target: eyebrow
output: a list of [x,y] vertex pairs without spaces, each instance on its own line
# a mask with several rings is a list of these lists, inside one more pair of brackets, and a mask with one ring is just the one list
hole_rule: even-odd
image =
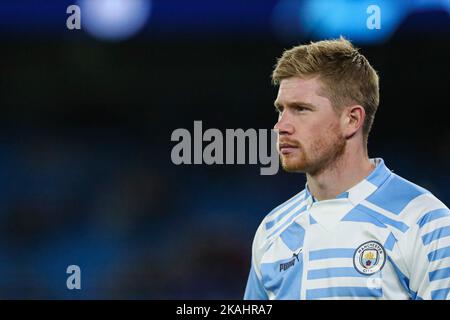
[[[316,106],[305,102],[292,102],[287,104],[288,107],[298,106],[302,106],[307,107],[314,109],[317,108]],[[274,105],[276,109],[278,109],[284,105],[276,101],[274,101]]]

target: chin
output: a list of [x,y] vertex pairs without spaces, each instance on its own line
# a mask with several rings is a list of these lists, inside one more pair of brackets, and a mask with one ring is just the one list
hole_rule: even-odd
[[284,170],[287,172],[305,172],[305,166],[304,162],[297,159],[282,159],[281,163],[282,165],[283,170]]

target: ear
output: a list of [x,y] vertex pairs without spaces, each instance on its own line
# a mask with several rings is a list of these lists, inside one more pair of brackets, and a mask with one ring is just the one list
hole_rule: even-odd
[[346,138],[350,138],[355,135],[358,131],[363,125],[365,117],[365,110],[361,105],[356,105],[346,106],[342,113],[343,129],[343,133]]

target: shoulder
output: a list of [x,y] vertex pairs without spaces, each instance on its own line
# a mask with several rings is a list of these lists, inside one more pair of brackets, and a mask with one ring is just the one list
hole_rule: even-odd
[[412,222],[415,219],[419,219],[422,215],[431,210],[439,208],[447,208],[444,204],[428,190],[396,174],[392,173],[386,181],[372,194],[366,200],[371,203],[397,216]]

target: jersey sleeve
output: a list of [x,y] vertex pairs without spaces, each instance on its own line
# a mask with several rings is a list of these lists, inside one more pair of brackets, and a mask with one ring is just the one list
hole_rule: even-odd
[[261,223],[255,235],[252,246],[252,253],[251,266],[248,278],[244,296],[244,300],[269,300],[268,295],[262,283],[260,268],[260,264],[262,253],[261,247],[261,243],[264,238],[264,223]]
[[432,210],[422,214],[411,230],[407,238],[407,246],[409,246],[409,255],[408,262],[410,269],[410,289],[414,292],[417,299],[440,300],[450,299],[450,210],[445,207]]
[[246,288],[244,296],[244,300],[268,300],[268,297],[265,291],[260,278],[257,274],[253,265],[254,264],[252,264],[247,282]]

